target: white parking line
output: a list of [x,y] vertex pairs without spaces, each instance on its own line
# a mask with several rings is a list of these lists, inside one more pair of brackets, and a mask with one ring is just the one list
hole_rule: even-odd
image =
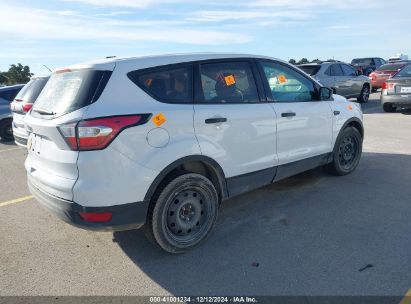
[[0,203],[0,207],[2,207],[13,204],[22,202],[32,199],[33,197],[34,196],[31,195],[23,197],[8,201]]

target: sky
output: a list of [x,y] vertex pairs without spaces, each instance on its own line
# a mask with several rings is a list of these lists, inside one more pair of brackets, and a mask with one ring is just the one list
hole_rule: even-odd
[[113,55],[120,57],[196,52],[224,52],[266,55],[285,60],[307,58],[334,59],[349,61],[356,57],[374,56],[386,59],[398,53],[411,54],[411,0],[336,0],[332,1],[320,0],[125,0],[57,0],[53,1],[37,0],[0,0],[0,71],[6,71],[13,62],[28,65],[35,74],[48,74],[44,64],[52,69]]

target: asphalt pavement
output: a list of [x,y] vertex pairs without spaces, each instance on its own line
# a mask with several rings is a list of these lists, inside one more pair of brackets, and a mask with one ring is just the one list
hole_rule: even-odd
[[0,141],[0,295],[76,295],[259,295],[334,295],[403,296],[411,287],[411,110],[400,113],[382,113],[377,94],[373,94],[369,103],[363,105],[365,132],[363,157],[358,168],[353,174],[343,177],[332,176],[318,168],[227,201],[222,205],[217,226],[208,241],[191,252],[177,256],[165,254],[146,240],[142,231],[111,232],[90,232],[73,227],[61,221],[38,205],[34,199],[29,199],[24,168],[26,150]]

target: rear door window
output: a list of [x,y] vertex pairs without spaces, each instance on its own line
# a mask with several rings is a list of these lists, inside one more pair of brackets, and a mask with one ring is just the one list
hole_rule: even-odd
[[128,73],[129,79],[150,95],[152,97],[158,101],[168,103],[184,104],[193,102],[192,93],[192,65],[187,65],[183,66],[178,66],[153,68],[145,70],[139,70]]
[[332,76],[344,76],[343,72],[340,65],[338,64],[335,64],[331,65],[329,69],[331,69],[328,71],[330,71],[329,75]]
[[226,103],[254,103],[260,101],[252,69],[249,62],[234,61],[232,62],[226,62],[206,63],[200,65],[200,73],[202,92],[202,102],[207,103],[225,104]]
[[91,104],[98,99],[108,80],[111,74],[111,71],[101,71],[85,69],[81,70],[66,71],[54,73],[52,75],[39,95],[32,111],[40,115],[45,115],[55,117],[70,113]]

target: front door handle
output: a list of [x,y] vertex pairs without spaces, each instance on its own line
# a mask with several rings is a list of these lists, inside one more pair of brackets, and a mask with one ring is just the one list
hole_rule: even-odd
[[227,118],[221,117],[217,117],[215,118],[211,118],[205,119],[205,123],[207,124],[222,123],[227,121]]
[[341,112],[336,110],[332,113],[336,116],[340,114],[340,113]]
[[286,113],[282,113],[281,116],[284,117],[291,117],[296,116],[296,113],[294,112],[284,112]]

